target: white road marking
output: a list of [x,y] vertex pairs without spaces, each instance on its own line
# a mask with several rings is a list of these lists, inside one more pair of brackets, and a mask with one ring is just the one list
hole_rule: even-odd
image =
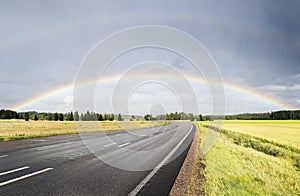
[[25,166],[20,168],[15,169],[0,173],[0,176],[8,174],[22,170],[30,168],[29,166]]
[[123,147],[129,145],[131,143],[125,143],[123,144],[117,146],[119,147]]
[[108,147],[114,145],[114,143],[109,144],[102,146],[104,147]]
[[9,156],[7,155],[0,155],[0,158],[3,158]]
[[0,187],[14,182],[27,178],[32,177],[32,176],[40,174],[48,171],[54,169],[52,168],[48,168],[35,172],[29,174],[16,178],[0,183]]
[[128,196],[136,196],[138,193],[146,184],[156,173],[163,165],[165,165],[168,160],[176,151],[181,145],[188,136],[192,130],[193,128],[193,124],[191,128],[188,132],[176,146],[159,164],[142,180],[144,181],[142,181],[130,192]]
[[41,139],[31,139],[31,141],[42,142],[47,141],[49,140]]

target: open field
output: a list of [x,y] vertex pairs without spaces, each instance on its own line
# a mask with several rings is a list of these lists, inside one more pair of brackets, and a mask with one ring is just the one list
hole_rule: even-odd
[[[300,152],[297,143],[300,139],[299,121],[224,121],[224,127],[215,145],[201,161],[205,165],[205,169],[200,169],[202,174],[206,177],[202,189],[204,189],[207,195],[298,195],[300,192]],[[208,122],[202,122],[198,124],[199,126],[202,139],[207,131]],[[289,135],[289,129],[290,131],[292,135]]]
[[[234,131],[266,139],[274,142],[291,146],[300,149],[300,120],[225,120],[223,125],[223,129]],[[209,124],[208,120],[207,122],[203,122],[203,124]]]
[[163,125],[167,122],[139,121],[80,121],[76,122],[72,121],[35,121],[13,120],[0,120],[0,141],[6,141],[36,137],[49,136],[78,133],[78,131],[82,132],[99,131],[114,131],[128,129],[135,129],[148,128]]

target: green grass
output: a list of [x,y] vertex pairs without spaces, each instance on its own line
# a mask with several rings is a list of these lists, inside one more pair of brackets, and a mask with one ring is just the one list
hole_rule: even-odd
[[[222,130],[220,136],[215,145],[203,159],[202,162],[206,167],[201,172],[205,175],[205,180],[203,187],[207,195],[298,195],[300,192],[300,154],[295,146],[290,146],[284,142],[279,141],[279,137],[276,142],[262,135],[259,138],[257,132],[252,133],[248,128],[247,133],[240,131]],[[203,138],[207,129],[208,124],[203,122],[201,126],[199,123],[201,136]],[[239,121],[228,123],[241,125],[245,124],[249,126],[249,122]],[[252,122],[258,125],[267,124],[269,125],[273,122]],[[286,124],[296,124],[298,127],[298,122],[286,122]],[[278,121],[274,121],[274,125],[283,125]],[[227,122],[225,121],[225,129]],[[276,134],[279,131],[275,130]]]
[[35,121],[13,120],[0,120],[0,141],[7,141],[31,138],[51,136],[70,134],[75,134],[79,132],[107,131],[131,130],[138,129],[154,127],[168,124],[168,122],[162,121],[107,121],[81,121],[77,122],[71,121]]

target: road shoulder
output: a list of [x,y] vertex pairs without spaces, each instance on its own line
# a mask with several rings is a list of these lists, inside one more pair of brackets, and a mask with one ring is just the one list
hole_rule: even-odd
[[203,180],[203,176],[198,172],[200,172],[199,167],[201,167],[201,162],[200,162],[198,150],[199,146],[199,140],[200,142],[199,135],[199,131],[200,131],[197,125],[196,124],[196,129],[194,138],[188,153],[179,173],[171,190],[169,195],[171,196],[188,195],[204,195],[204,193],[202,192],[200,187]]

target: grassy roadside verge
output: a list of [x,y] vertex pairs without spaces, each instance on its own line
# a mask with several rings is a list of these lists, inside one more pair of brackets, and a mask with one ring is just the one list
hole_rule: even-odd
[[84,132],[107,131],[118,131],[126,129],[127,130],[131,130],[147,128],[155,127],[164,125],[169,124],[169,122],[161,121],[106,121],[81,121],[77,122],[71,121],[35,121],[13,120],[0,120],[0,141],[8,141],[32,138],[51,136],[71,134],[75,134],[79,132]]
[[[298,195],[300,192],[300,171],[298,159],[300,155],[298,149],[270,141],[266,139],[226,130],[218,130],[222,132],[215,145],[207,155],[199,161],[206,166],[198,169],[205,179],[201,186],[206,195]],[[207,130],[208,125],[203,125],[198,123],[200,130],[200,138],[203,138]]]

